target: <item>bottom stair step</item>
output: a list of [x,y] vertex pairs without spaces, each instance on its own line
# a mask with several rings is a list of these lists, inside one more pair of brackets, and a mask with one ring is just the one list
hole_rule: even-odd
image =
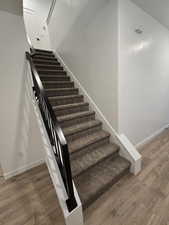
[[75,184],[79,194],[84,209],[88,207],[91,204],[98,198],[109,188],[115,183],[124,175],[129,171],[129,169],[130,163],[118,155],[117,157],[111,157],[101,162],[90,168],[80,175],[75,178],[74,179]]

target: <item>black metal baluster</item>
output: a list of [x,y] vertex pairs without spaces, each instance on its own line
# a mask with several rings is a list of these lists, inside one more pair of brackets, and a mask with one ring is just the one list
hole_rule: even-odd
[[72,179],[72,175],[70,163],[70,158],[69,154],[68,145],[61,129],[57,120],[54,112],[46,94],[41,81],[38,73],[33,63],[32,57],[36,54],[35,50],[32,50],[32,54],[26,52],[26,57],[30,64],[31,71],[32,75],[32,79],[34,84],[33,91],[37,100],[42,117],[46,130],[48,134],[51,145],[52,146],[55,157],[56,162],[58,165],[63,181],[68,197],[67,201],[66,201],[68,209],[70,212],[74,209],[75,209],[77,205],[76,200],[74,195],[74,191]]

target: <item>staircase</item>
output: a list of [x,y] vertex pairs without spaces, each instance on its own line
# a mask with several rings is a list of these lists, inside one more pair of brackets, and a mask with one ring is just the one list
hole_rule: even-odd
[[84,96],[79,94],[79,90],[76,88],[64,69],[58,61],[52,51],[38,50],[37,48],[36,53],[33,57],[33,62],[39,74],[50,102],[54,110],[56,116],[63,130],[63,132],[68,142],[70,154],[73,179],[79,194],[84,209],[86,208],[110,187],[126,174],[129,172],[130,163],[118,155],[119,147],[114,143],[110,143],[110,134],[102,129],[102,122],[96,119],[94,111],[89,110],[89,103],[84,102]]

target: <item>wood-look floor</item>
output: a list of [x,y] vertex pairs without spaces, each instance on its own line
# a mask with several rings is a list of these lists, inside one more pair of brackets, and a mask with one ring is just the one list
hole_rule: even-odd
[[[142,148],[143,160],[143,171],[137,176],[128,175],[110,189],[88,209],[85,211],[85,224],[88,225],[169,225],[169,130],[166,130],[154,140]],[[16,177],[8,181],[4,181],[4,179],[0,177],[0,225],[64,225],[63,217],[60,209],[57,200],[46,166],[43,165]]]

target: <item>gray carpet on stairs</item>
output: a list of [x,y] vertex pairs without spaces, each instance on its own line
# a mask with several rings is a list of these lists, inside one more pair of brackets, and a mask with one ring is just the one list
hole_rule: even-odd
[[86,208],[110,187],[120,179],[124,175],[129,172],[130,163],[118,155],[119,147],[114,143],[110,143],[110,134],[106,131],[103,130],[101,121],[97,120],[95,117],[95,112],[89,110],[89,104],[85,102],[83,96],[79,94],[79,90],[75,86],[60,63],[55,56],[52,51],[36,50],[36,54],[33,58],[33,62],[37,69],[50,102],[54,110],[56,116],[62,128],[68,143],[70,154],[72,172],[73,178],[84,208]]

